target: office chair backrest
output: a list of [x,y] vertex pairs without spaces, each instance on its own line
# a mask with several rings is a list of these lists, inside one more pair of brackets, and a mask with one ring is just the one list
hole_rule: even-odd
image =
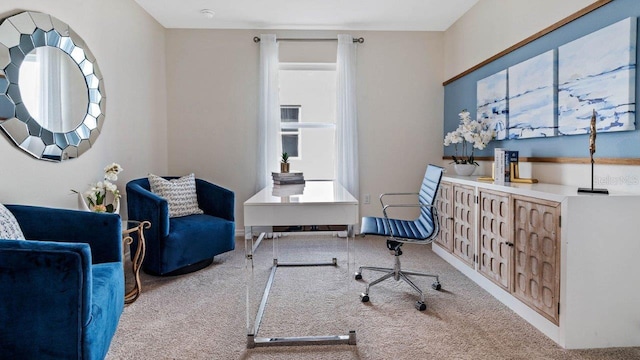
[[[437,194],[444,170],[443,168],[435,165],[429,164],[427,167],[419,193],[419,200],[421,204],[428,205],[434,205],[434,201]],[[416,226],[417,226],[423,230],[423,234],[431,234],[438,229],[434,229],[436,223],[434,220],[432,208],[428,207],[423,207],[419,216],[415,221]]]

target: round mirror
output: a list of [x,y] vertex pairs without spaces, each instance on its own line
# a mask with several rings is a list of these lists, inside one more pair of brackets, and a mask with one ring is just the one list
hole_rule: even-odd
[[77,65],[68,55],[58,48],[45,46],[36,48],[26,55],[19,71],[19,86],[22,99],[28,112],[43,128],[53,132],[69,132],[76,128],[83,120],[88,102],[87,88],[84,78]]
[[15,144],[38,159],[60,161],[77,157],[89,149],[97,139],[104,121],[106,102],[103,81],[95,59],[81,38],[64,23],[50,15],[34,12],[23,12],[8,18],[0,23],[0,127]]

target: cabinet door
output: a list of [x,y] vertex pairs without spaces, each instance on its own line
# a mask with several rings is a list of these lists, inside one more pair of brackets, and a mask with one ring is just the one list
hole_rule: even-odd
[[434,242],[449,252],[453,251],[453,205],[452,184],[448,182],[441,182],[436,202],[436,209],[437,207],[440,230],[438,237],[437,237]]
[[558,324],[559,285],[560,281],[560,236],[559,227],[560,207],[559,203],[514,195],[514,245],[515,249],[514,264],[514,286],[513,295],[556,324]]
[[484,189],[479,189],[479,223],[478,232],[479,272],[503,288],[507,291],[511,291],[510,281],[511,275],[510,266],[512,250],[511,234],[510,227],[511,222],[510,217],[510,196],[506,193],[491,191]]
[[474,187],[459,185],[453,185],[454,205],[454,241],[453,254],[472,267],[474,267],[474,257],[475,253],[474,249],[475,229],[475,194]]

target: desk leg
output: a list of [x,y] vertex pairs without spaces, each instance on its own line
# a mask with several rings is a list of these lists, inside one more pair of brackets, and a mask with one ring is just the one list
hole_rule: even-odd
[[[253,292],[250,285],[253,273],[253,254],[266,234],[261,233],[254,245],[250,227],[245,229],[245,251],[247,255],[247,342],[247,348],[279,346],[320,345],[338,345],[342,344],[357,345],[356,330],[351,330],[345,335],[315,336],[273,337],[259,337],[258,334],[265,311],[271,289],[275,278],[277,267],[323,266],[337,266],[337,258],[333,258],[331,262],[297,263],[279,263],[277,257],[277,238],[274,234],[273,244],[274,248],[274,254],[273,265],[259,304],[255,320],[251,323],[250,300],[251,302]],[[351,279],[349,268],[350,247],[355,246],[352,244],[353,228],[351,225],[347,234],[347,269],[348,277],[347,282]]]
[[251,226],[245,226],[245,267],[246,275],[245,273],[246,289],[246,315],[247,348],[252,348],[255,331],[255,327],[252,321],[252,310],[251,306],[254,293],[252,283],[254,282],[253,275],[254,265],[253,260],[254,246],[253,235]]

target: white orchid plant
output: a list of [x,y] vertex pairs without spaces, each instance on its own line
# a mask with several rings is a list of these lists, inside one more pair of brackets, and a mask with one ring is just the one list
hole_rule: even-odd
[[[112,182],[117,180],[117,176],[123,169],[118,163],[112,163],[104,168],[104,176],[103,181],[100,181],[91,185],[89,189],[83,193],[90,210],[96,212],[107,212],[112,213],[116,211],[116,205],[121,196],[117,186]],[[113,198],[112,203],[107,203],[107,194],[111,194]],[[78,191],[71,190],[76,193]]]
[[[455,153],[452,157],[455,164],[468,164],[479,165],[474,158],[474,149],[483,150],[487,145],[495,136],[495,131],[490,128],[489,124],[482,121],[472,120],[470,114],[466,109],[459,113],[460,123],[457,129],[451,132],[447,133],[444,139],[444,146],[454,145]],[[458,155],[458,144],[461,144],[462,149],[461,156]],[[468,153],[470,148],[470,155]]]

